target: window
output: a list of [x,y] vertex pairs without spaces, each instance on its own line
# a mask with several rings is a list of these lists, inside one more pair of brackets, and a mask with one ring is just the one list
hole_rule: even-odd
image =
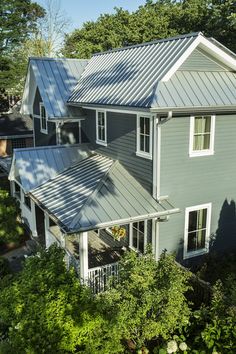
[[143,253],[145,249],[147,241],[146,242],[147,236],[147,221],[139,221],[141,222],[137,222],[130,224],[130,235],[129,246],[139,252]]
[[98,144],[107,146],[107,123],[106,112],[104,111],[96,111],[96,141]]
[[191,157],[197,156],[212,155],[214,154],[214,146],[215,124],[215,116],[196,116],[194,117],[190,117],[190,136],[189,153]]
[[184,252],[184,258],[188,258],[203,254],[208,252],[208,247],[210,232],[211,208],[211,203],[187,208],[186,207],[185,218],[185,229]]
[[48,134],[47,133],[47,114],[44,106],[41,102],[40,104],[40,122],[41,132]]
[[17,139],[13,139],[12,142],[12,149],[21,148],[26,148],[26,139],[24,138],[21,138]]
[[31,200],[28,196],[24,195],[24,203],[28,208],[29,209],[31,210]]
[[136,154],[139,156],[148,158],[152,158],[152,124],[151,117],[138,115],[137,118],[137,150]]

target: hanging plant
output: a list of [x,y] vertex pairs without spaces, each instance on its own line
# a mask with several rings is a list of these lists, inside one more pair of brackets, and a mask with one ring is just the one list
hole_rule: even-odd
[[116,225],[112,227],[111,228],[112,235],[115,240],[119,241],[123,238],[125,238],[126,234],[126,229],[123,227],[118,226],[120,225]]

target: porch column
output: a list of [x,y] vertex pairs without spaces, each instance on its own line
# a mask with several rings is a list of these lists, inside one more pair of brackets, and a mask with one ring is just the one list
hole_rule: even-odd
[[31,198],[31,206],[32,222],[32,235],[33,237],[37,237],[37,232],[36,219],[35,208],[35,204],[33,200]]
[[80,278],[84,281],[86,281],[88,277],[88,232],[82,232],[80,233],[79,234],[79,251],[80,269]]
[[45,233],[45,247],[47,248],[51,245],[50,241],[49,230],[48,232],[49,226],[49,218],[48,214],[44,212],[44,217]]

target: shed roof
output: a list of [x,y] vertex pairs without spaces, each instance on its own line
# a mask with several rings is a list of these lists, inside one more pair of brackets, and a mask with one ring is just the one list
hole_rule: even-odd
[[78,163],[78,162],[87,157],[91,154],[86,144],[79,144],[81,145],[65,146],[56,146],[38,147],[19,149],[15,149],[14,152],[9,178],[11,180],[17,179],[22,186],[25,192],[29,192],[31,190],[53,178],[59,173]]
[[113,225],[157,217],[160,215],[178,212],[178,210],[166,202],[163,204],[157,202],[127,171],[119,162],[98,154],[95,154],[80,162],[75,166],[66,170],[50,181],[30,192],[32,198],[50,213],[60,224],[66,232],[70,233],[89,230],[98,228],[102,228]]
[[[236,70],[236,64],[235,55],[217,42],[205,38],[201,32],[200,32],[142,44],[119,49],[94,55],[90,60],[69,99],[67,103],[77,103],[81,105],[90,104],[124,106],[146,108],[156,107],[159,105],[158,98],[158,85],[163,82],[168,82],[182,64],[198,45],[200,46],[217,58],[223,60],[232,70]],[[170,89],[174,88],[170,84]]]
[[[66,105],[67,100],[70,94],[77,83],[84,69],[88,62],[88,60],[76,59],[54,58],[30,58],[25,90],[22,105],[22,109],[24,114],[24,106],[27,107],[27,101],[29,93],[28,94],[27,86],[33,86],[29,81],[34,79],[39,90],[49,118],[57,118],[70,117],[71,115]],[[34,76],[30,78],[29,76]]]

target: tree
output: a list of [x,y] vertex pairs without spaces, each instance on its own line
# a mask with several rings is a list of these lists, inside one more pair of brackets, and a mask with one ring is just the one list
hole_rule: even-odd
[[101,296],[103,303],[110,303],[110,309],[105,311],[110,313],[111,321],[116,328],[122,339],[132,344],[136,349],[140,349],[149,341],[157,338],[162,339],[169,339],[175,331],[179,330],[187,324],[190,315],[190,311],[184,294],[189,288],[188,283],[189,273],[178,266],[174,261],[174,257],[163,253],[158,263],[155,260],[149,247],[143,257],[132,251],[126,253],[120,264],[119,281],[113,290],[108,293]]
[[115,14],[103,14],[95,21],[91,21],[84,23],[81,29],[77,29],[70,34],[66,36],[63,52],[64,55],[69,57],[88,58],[94,53],[115,48],[154,40],[164,38],[175,35],[198,31],[203,31],[205,35],[213,37],[221,42],[232,50],[236,52],[236,44],[234,35],[236,28],[235,0],[185,0],[181,1],[169,0],[162,0],[154,1],[148,0],[144,6],[140,6],[137,11],[130,13],[120,8],[115,8]]
[[92,303],[92,300],[87,289],[80,285],[73,269],[67,271],[63,258],[65,252],[54,244],[47,250],[39,252],[36,256],[26,259],[23,271],[17,276],[8,282],[8,285],[0,283],[0,332],[0,338],[4,339],[4,347],[7,343],[11,346],[11,351],[19,354],[28,353],[73,353],[89,332],[91,324],[96,323],[96,313],[90,314],[89,309]]
[[[25,65],[21,66],[21,60],[17,61],[14,51],[26,40],[35,29],[38,18],[42,18],[45,13],[42,7],[36,3],[32,2],[29,0],[2,0],[0,3],[0,76],[0,90],[8,91],[9,89],[14,88],[14,93],[16,94],[20,93],[22,86],[18,87],[19,82],[25,74]],[[24,73],[23,75],[22,69]]]
[[23,234],[23,230],[18,220],[18,215],[19,217],[20,211],[19,206],[17,202],[13,197],[9,196],[9,192],[4,190],[0,190],[0,243],[15,242],[19,242],[20,238]]

